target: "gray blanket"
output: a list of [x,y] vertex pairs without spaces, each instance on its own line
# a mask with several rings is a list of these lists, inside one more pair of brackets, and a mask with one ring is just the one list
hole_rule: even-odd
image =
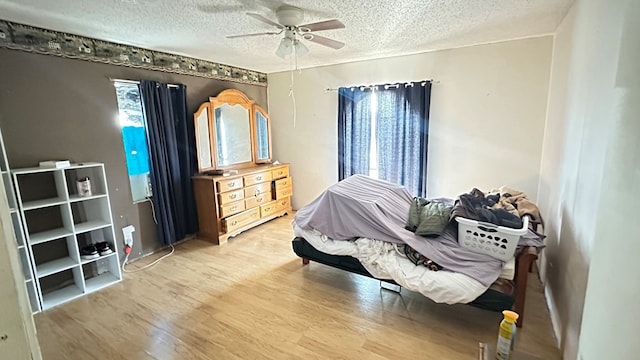
[[297,212],[293,221],[302,229],[314,229],[334,240],[348,240],[363,237],[396,243],[406,244],[440,265],[447,270],[464,274],[478,281],[488,287],[498,278],[503,265],[501,261],[486,255],[473,252],[459,246],[457,240],[457,229],[449,225],[441,236],[434,238],[421,237],[405,229],[411,202],[413,198],[403,186],[361,175],[354,175],[326,189],[320,196]]

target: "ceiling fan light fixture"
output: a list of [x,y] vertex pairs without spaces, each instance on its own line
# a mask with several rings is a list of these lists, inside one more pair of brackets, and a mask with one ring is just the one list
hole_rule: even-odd
[[282,38],[278,47],[276,51],[276,55],[282,58],[284,58],[288,55],[290,55],[293,51],[293,40],[287,37],[283,37],[285,38]]

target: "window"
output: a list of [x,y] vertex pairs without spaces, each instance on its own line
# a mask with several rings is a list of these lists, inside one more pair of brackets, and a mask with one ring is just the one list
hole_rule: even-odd
[[114,83],[116,91],[119,113],[119,122],[121,127],[126,161],[132,196],[134,203],[145,200],[152,195],[150,181],[150,164],[146,123],[138,84],[134,83],[116,81]]
[[428,142],[430,91],[430,82],[354,88],[340,88],[338,98],[338,164],[340,180],[355,174],[362,174],[403,185],[415,196],[426,197],[427,148]]

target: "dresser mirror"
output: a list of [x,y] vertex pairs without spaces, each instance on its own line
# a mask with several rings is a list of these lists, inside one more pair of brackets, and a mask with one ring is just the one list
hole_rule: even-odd
[[217,166],[221,168],[252,162],[251,141],[251,128],[250,113],[248,109],[238,104],[234,105],[222,104],[214,110],[216,154],[217,156]]
[[255,156],[256,163],[271,163],[271,126],[269,117],[266,111],[255,104],[254,108],[255,124],[256,153]]
[[203,104],[194,115],[196,140],[196,148],[198,159],[199,172],[202,172],[212,168],[213,166],[211,155],[211,147],[209,125],[210,127],[210,118],[209,113],[210,107],[208,102]]
[[271,126],[269,116],[266,111],[240,91],[231,89],[223,91],[215,97],[210,97],[208,101],[202,104],[194,116],[196,136],[196,149],[198,157],[198,168],[200,173],[207,172],[219,172],[230,169],[238,169],[254,166],[258,164],[271,162]]

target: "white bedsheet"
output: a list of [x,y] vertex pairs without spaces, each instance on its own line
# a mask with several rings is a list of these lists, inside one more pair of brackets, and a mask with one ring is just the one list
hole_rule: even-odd
[[314,230],[303,230],[293,223],[295,235],[306,239],[313,247],[322,252],[334,255],[347,255],[357,258],[367,270],[375,277],[381,279],[392,279],[401,286],[420,293],[436,302],[450,304],[471,302],[488,289],[477,281],[465,275],[448,271],[432,271],[423,266],[417,266],[404,256],[399,254],[391,243],[365,238],[360,238],[354,241],[337,241],[330,239]]

